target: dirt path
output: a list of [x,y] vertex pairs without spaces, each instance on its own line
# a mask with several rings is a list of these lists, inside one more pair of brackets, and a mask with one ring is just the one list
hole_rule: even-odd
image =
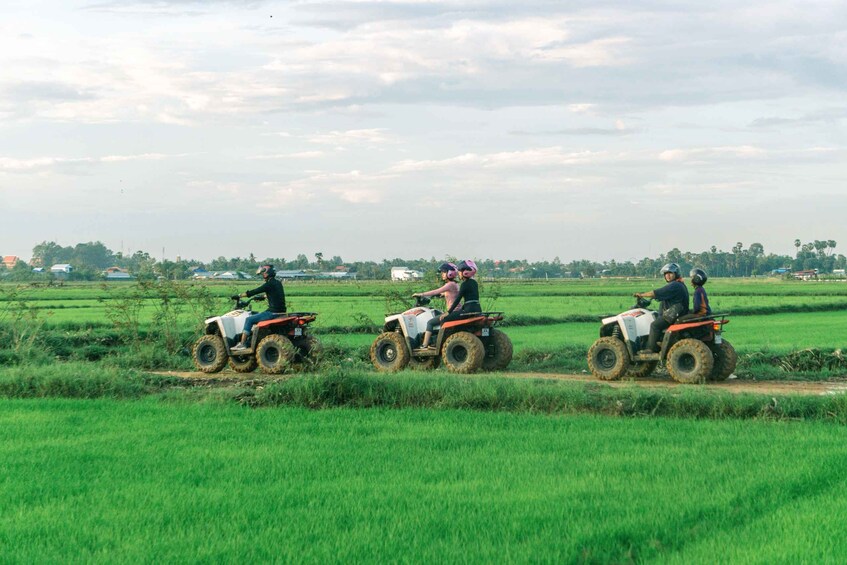
[[[805,381],[741,380],[731,378],[727,381],[700,385],[685,385],[674,382],[668,377],[658,377],[634,380],[612,381],[601,381],[588,374],[516,373],[497,373],[498,377],[557,380],[576,382],[588,382],[599,383],[614,387],[624,387],[635,386],[649,388],[697,387],[734,393],[747,393],[767,395],[826,395],[847,393],[847,379],[834,379],[826,381]],[[212,375],[208,375],[201,372],[160,371],[152,373],[164,376],[174,376],[185,379],[189,384],[197,386],[231,386],[237,384],[258,383],[266,381],[266,376],[260,373],[244,374],[226,371]]]

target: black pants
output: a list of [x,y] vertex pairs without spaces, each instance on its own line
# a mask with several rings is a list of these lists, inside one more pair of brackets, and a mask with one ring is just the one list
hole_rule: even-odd
[[659,350],[658,343],[663,331],[667,329],[672,324],[661,317],[659,317],[651,323],[649,336],[646,349],[650,352],[658,352]]
[[469,304],[464,304],[461,309],[454,310],[454,311],[446,316],[441,322],[442,324],[451,321],[457,320],[463,317],[463,314],[473,313],[477,313],[481,312],[481,308],[478,302],[474,302]]

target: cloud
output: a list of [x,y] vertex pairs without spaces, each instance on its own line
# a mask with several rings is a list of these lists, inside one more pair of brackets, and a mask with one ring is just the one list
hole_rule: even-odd
[[15,173],[28,173],[61,172],[70,166],[85,165],[91,165],[132,161],[159,160],[185,156],[189,154],[168,155],[159,153],[147,153],[134,155],[110,155],[99,157],[37,157],[24,159],[5,157],[0,157],[0,172]]
[[324,151],[302,151],[304,152],[299,152],[284,154],[279,154],[259,155],[246,157],[251,160],[270,160],[293,159],[313,159],[325,156]]
[[316,144],[324,144],[339,145],[364,143],[373,144],[382,144],[394,141],[391,136],[387,135],[385,128],[376,128],[372,129],[364,129],[341,131],[334,131],[308,136],[307,141]]
[[665,150],[659,153],[658,159],[662,161],[673,161],[677,162],[690,161],[702,162],[717,158],[723,158],[728,157],[744,159],[755,158],[759,158],[767,156],[768,152],[762,148],[751,146],[737,146],[733,147],[716,147],[684,149],[673,149]]

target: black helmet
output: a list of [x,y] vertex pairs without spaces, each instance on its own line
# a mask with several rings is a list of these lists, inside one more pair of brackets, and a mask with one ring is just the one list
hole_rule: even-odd
[[263,277],[267,274],[267,278],[271,278],[275,277],[276,273],[273,265],[267,264],[268,265],[263,265],[258,268],[256,272],[257,275],[261,274]]
[[669,272],[674,274],[676,278],[680,278],[680,269],[677,263],[668,263],[663,266],[661,270],[661,274],[664,275]]
[[445,273],[448,279],[452,280],[455,279],[458,274],[457,266],[450,262],[445,262],[440,265],[437,272]]
[[708,277],[704,270],[697,268],[690,270],[691,281],[693,284],[701,286],[707,283]]

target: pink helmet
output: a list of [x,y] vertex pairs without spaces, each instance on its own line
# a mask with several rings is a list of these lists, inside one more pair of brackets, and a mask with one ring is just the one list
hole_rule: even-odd
[[[473,260],[463,260],[458,264],[457,269],[460,273],[461,271],[466,278],[472,278],[477,272],[477,266]],[[464,275],[467,271],[471,271],[469,275]]]

